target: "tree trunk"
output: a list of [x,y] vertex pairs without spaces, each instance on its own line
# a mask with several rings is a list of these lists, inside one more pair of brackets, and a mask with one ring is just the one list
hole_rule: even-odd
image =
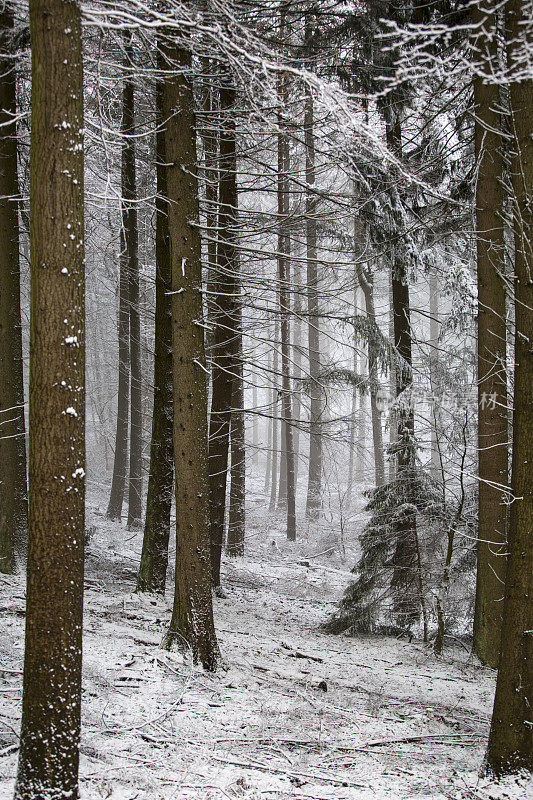
[[209,434],[210,525],[212,581],[214,587],[220,587],[220,570],[224,531],[232,391],[235,366],[235,352],[236,342],[235,321],[237,283],[236,279],[238,266],[235,236],[237,206],[236,157],[236,141],[234,111],[236,93],[228,76],[224,76],[220,92],[221,131],[220,136],[219,230],[215,292],[213,319],[214,328],[212,362],[212,397]]
[[322,434],[321,430],[323,407],[322,389],[319,382],[320,366],[320,328],[318,286],[317,240],[315,181],[314,105],[311,91],[307,87],[306,92],[304,119],[306,186],[306,235],[307,257],[307,295],[310,401],[309,434],[309,465],[306,514],[309,518],[318,516],[321,506],[322,484]]
[[[137,591],[157,592],[164,594],[168,559],[173,476],[173,457],[172,352],[172,330],[171,273],[168,219],[168,201],[165,147],[165,120],[163,108],[164,81],[160,80],[157,85],[156,97],[159,126],[156,139],[157,181],[156,222],[156,281],[154,394],[151,449],[143,546],[137,584]],[[158,49],[158,69],[163,73],[167,65]]]
[[[392,288],[392,301],[394,317],[394,345],[404,363],[396,368],[396,397],[403,395],[404,402],[396,412],[397,428],[396,480],[403,486],[406,507],[397,517],[395,528],[395,547],[392,561],[393,567],[392,587],[394,598],[394,608],[398,626],[407,628],[418,618],[420,610],[424,610],[424,600],[420,585],[421,580],[420,551],[418,542],[416,512],[410,498],[410,487],[412,472],[415,467],[414,410],[412,399],[409,395],[413,383],[412,368],[412,336],[410,318],[410,301],[407,269],[399,249],[401,241],[393,241]],[[388,110],[387,131],[387,144],[397,157],[401,157],[401,120],[391,104]],[[399,239],[400,231],[395,234]]]
[[24,406],[20,293],[17,158],[16,118],[16,75],[14,58],[8,57],[13,51],[13,14],[11,6],[6,3],[0,15],[0,32],[3,53],[0,57],[0,326],[0,417],[2,435],[0,439],[0,572],[11,573],[15,570],[16,555],[22,555],[27,547],[28,500],[27,493]]
[[239,302],[239,307],[236,313],[235,327],[238,335],[235,372],[233,382],[233,389],[231,419],[231,477],[227,551],[230,556],[244,556],[245,536],[245,490],[246,466],[243,367],[242,338],[242,313]]
[[273,512],[276,507],[276,501],[278,485],[279,439],[278,389],[277,384],[278,364],[279,360],[278,351],[278,334],[279,326],[276,318],[274,329],[273,373],[272,374],[272,402],[271,406],[272,424],[272,454],[271,463],[272,469],[270,491],[269,512]]
[[[505,571],[507,508],[505,501],[508,478],[508,417],[506,351],[505,247],[503,221],[503,169],[499,87],[490,80],[486,84],[482,77],[474,77],[475,123],[475,147],[478,173],[476,189],[477,277],[478,289],[478,335],[477,358],[478,380],[478,446],[479,500],[476,595],[474,619],[474,651],[483,663],[497,668],[499,659]],[[484,27],[474,43],[484,61],[482,68],[490,75],[492,71],[491,65],[498,57],[495,10],[488,14],[476,8],[474,12],[475,21]]]
[[[511,487],[513,500],[510,507],[508,553],[500,660],[487,756],[487,770],[497,775],[520,770],[533,772],[533,542],[533,469],[533,403],[531,391],[533,384],[533,283],[531,279],[533,268],[532,238],[533,233],[533,82],[531,78],[512,83],[510,92],[513,136],[512,178],[515,240],[515,361],[513,445]],[[519,44],[523,43],[529,16],[529,5],[519,0],[509,0],[506,6],[506,32],[509,66],[513,75],[519,58]]]
[[[126,477],[128,466],[128,431],[130,408],[130,369],[131,365],[130,342],[130,254],[127,235],[130,220],[126,199],[129,189],[129,183],[127,179],[127,169],[129,144],[126,138],[122,138],[121,191],[122,198],[121,215],[119,274],[118,353],[118,391],[115,447],[112,483],[109,503],[106,516],[112,520],[121,520]],[[122,134],[127,132],[127,102],[126,88],[128,84],[133,92],[131,81],[126,81],[123,90],[123,105]]]
[[205,353],[203,329],[201,243],[198,225],[199,211],[193,90],[188,73],[191,68],[191,53],[177,46],[167,45],[163,54],[177,71],[164,82],[164,118],[168,120],[165,133],[172,284],[174,451],[176,483],[176,564],[174,606],[169,630],[165,642],[166,647],[188,648],[195,662],[199,661],[205,669],[215,671],[220,655],[214,627],[210,579],[210,555],[208,511],[207,418],[207,390],[205,378]]
[[[435,273],[431,272],[429,276],[430,333],[430,386],[432,399],[434,398],[437,386],[436,379],[436,372],[439,359],[438,341],[439,333],[439,298],[438,279]],[[441,474],[441,470],[439,440],[439,412],[434,400],[431,401],[431,439],[430,466],[431,474],[434,480],[439,480]]]
[[[287,107],[287,95],[286,78],[280,77],[278,83],[278,99],[279,103],[278,116],[278,187],[277,191],[279,224],[278,233],[278,265],[281,346],[282,398],[282,451],[284,451],[286,479],[287,539],[293,542],[296,538],[295,480],[290,369],[290,325],[289,321],[290,305],[289,255],[290,247],[287,219],[289,208],[288,185],[289,161],[289,149],[288,142],[283,134],[283,121],[282,110]],[[281,6],[280,17],[280,41],[284,42],[285,30],[285,9]],[[282,486],[280,481],[280,496],[282,495]],[[284,498],[278,496],[278,504]]]
[[134,107],[134,76],[128,72],[133,68],[133,51],[131,34],[125,32],[125,60],[124,67],[127,76],[124,82],[123,93],[123,119],[122,124],[123,148],[122,152],[124,220],[128,266],[129,290],[129,304],[130,364],[131,368],[130,385],[130,448],[127,525],[129,529],[139,528],[141,524],[142,506],[142,401],[140,316],[139,293],[138,233],[135,151],[135,140],[133,136],[135,132]]
[[31,800],[42,797],[75,800],[78,796],[78,776],[81,690],[85,475],[85,377],[83,155],[83,75],[80,8],[73,0],[30,0],[30,23],[32,54],[32,119],[30,165],[31,253],[29,527],[23,704],[18,769],[15,791],[16,800]]
[[[383,436],[380,411],[378,405],[377,395],[379,386],[379,379],[378,366],[373,345],[370,337],[367,346],[371,414],[375,475],[375,481],[377,488],[385,483],[385,466],[383,444]],[[375,325],[376,321],[373,288],[373,277],[369,268],[364,271],[363,265],[356,261],[356,267],[359,283],[363,292],[366,314],[370,322]]]

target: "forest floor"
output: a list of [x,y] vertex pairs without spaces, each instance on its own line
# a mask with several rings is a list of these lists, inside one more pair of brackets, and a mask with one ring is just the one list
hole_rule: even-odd
[[[531,788],[523,777],[499,783],[477,778],[486,745],[496,674],[472,660],[465,645],[448,646],[442,658],[435,657],[430,646],[393,638],[350,638],[325,635],[318,628],[335,606],[349,578],[355,549],[347,541],[344,560],[336,550],[328,552],[328,522],[289,545],[284,538],[281,520],[267,513],[260,491],[249,493],[247,556],[223,563],[226,598],[215,598],[215,620],[225,666],[214,676],[159,648],[171,611],[171,590],[158,602],[133,592],[142,536],[104,520],[105,500],[95,491],[88,507],[88,525],[96,528],[88,546],[86,573],[83,715],[80,775],[81,798],[111,798],[115,800],[218,800],[222,798],[315,800],[389,798],[397,800],[496,800],[525,798]],[[23,663],[24,579],[0,577],[0,800],[11,799],[16,768]]]

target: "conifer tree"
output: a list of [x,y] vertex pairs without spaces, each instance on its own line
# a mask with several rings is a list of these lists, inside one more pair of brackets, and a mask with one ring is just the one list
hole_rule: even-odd
[[15,570],[16,554],[21,555],[27,546],[27,492],[21,324],[19,246],[16,119],[16,55],[13,37],[13,10],[10,3],[4,3],[0,16],[0,317],[0,368],[2,376],[0,383],[0,572],[11,573]]
[[186,41],[166,42],[163,55],[172,68],[164,85],[165,155],[167,167],[167,182],[172,283],[174,446],[174,461],[176,480],[176,564],[173,612],[165,646],[189,647],[195,661],[199,661],[205,669],[214,671],[220,658],[214,626],[210,576],[210,547],[208,517],[209,486],[207,456],[207,390],[205,376],[205,352],[203,328],[201,248],[199,228],[199,199],[196,172],[196,130],[194,117],[193,94],[190,78],[191,54]]
[[30,23],[32,54],[32,110],[30,162],[31,268],[29,513],[29,539],[22,722],[15,799],[75,800],[78,796],[84,555],[85,451],[84,218],[83,199],[83,76],[80,7],[71,0],[30,0]]

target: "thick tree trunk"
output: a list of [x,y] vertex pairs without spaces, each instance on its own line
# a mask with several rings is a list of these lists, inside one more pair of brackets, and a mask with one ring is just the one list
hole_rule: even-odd
[[309,466],[306,511],[307,517],[317,517],[321,507],[322,481],[322,434],[321,430],[323,407],[322,389],[319,382],[320,366],[320,328],[318,286],[317,240],[315,181],[314,105],[311,92],[308,88],[306,92],[304,119],[306,181],[306,224],[308,336],[310,392],[309,443]]
[[174,448],[176,484],[176,564],[174,606],[170,626],[165,643],[166,647],[188,648],[195,662],[199,661],[205,669],[214,671],[220,658],[214,626],[210,577],[210,553],[208,511],[207,418],[207,390],[205,378],[205,353],[203,329],[201,243],[198,225],[199,217],[196,146],[193,94],[190,77],[183,73],[191,69],[191,53],[170,44],[163,54],[178,71],[164,82],[164,118],[168,120],[165,133],[172,282]]
[[16,557],[26,552],[28,520],[25,435],[20,294],[17,158],[16,118],[16,75],[13,49],[13,14],[11,6],[6,3],[0,17],[1,54],[0,59],[0,374],[0,418],[2,435],[0,439],[0,572],[10,573],[14,572]]
[[[475,143],[477,166],[476,208],[478,314],[477,368],[478,372],[478,447],[479,499],[476,594],[474,621],[474,651],[483,663],[497,668],[499,658],[506,559],[507,521],[506,488],[508,483],[508,422],[506,338],[505,250],[503,216],[503,168],[499,87],[490,80],[486,84],[480,75],[474,78],[475,124]],[[491,75],[491,62],[498,58],[495,12],[488,14],[476,8],[474,12],[475,21],[482,27],[475,43],[479,58],[486,62],[480,66]]]
[[209,432],[210,525],[212,582],[215,587],[220,587],[220,568],[224,534],[231,408],[237,337],[235,327],[237,281],[236,220],[237,207],[236,156],[236,141],[234,111],[236,92],[226,75],[220,90],[221,133],[220,138],[219,230],[214,308],[212,322],[214,326],[212,361],[212,397]]
[[[533,82],[530,78],[511,84],[511,101],[513,144],[512,172],[515,242],[515,361],[513,445],[511,488],[513,500],[510,507],[507,565],[500,660],[487,756],[487,769],[497,775],[520,770],[533,772],[533,493],[533,401],[531,389],[533,385],[533,282],[531,277],[533,272]],[[506,32],[509,64],[513,74],[519,57],[518,46],[524,40],[530,5],[519,0],[509,0],[506,6]]]
[[142,391],[141,368],[141,344],[139,290],[138,227],[135,153],[134,86],[134,76],[128,72],[133,68],[133,48],[130,33],[125,33],[125,48],[126,52],[124,66],[127,76],[124,83],[123,94],[123,113],[122,134],[124,138],[123,149],[123,186],[124,220],[128,265],[129,287],[129,304],[130,364],[131,368],[130,383],[130,447],[127,526],[131,529],[140,528],[142,511]]
[[[408,628],[419,616],[420,610],[424,613],[425,630],[424,640],[427,635],[424,600],[421,584],[420,550],[418,542],[416,512],[410,500],[410,484],[415,466],[415,444],[414,405],[409,395],[413,383],[412,368],[412,337],[410,317],[410,304],[408,276],[406,266],[398,250],[400,243],[393,242],[392,287],[392,301],[394,317],[394,345],[404,364],[396,368],[396,397],[403,395],[404,402],[396,413],[397,429],[396,480],[403,485],[406,499],[406,507],[397,517],[395,528],[395,547],[392,561],[393,565],[392,587],[394,596],[394,610],[399,626]],[[397,157],[401,157],[401,121],[392,106],[388,109],[387,132],[387,144]]]
[[[155,328],[154,395],[150,462],[143,546],[136,590],[164,593],[168,558],[173,476],[173,457],[172,348],[172,321],[170,248],[168,222],[168,201],[165,148],[165,120],[163,108],[164,81],[160,80],[157,85],[156,96],[159,126],[156,143],[157,176],[156,225],[156,295]],[[160,47],[158,54],[158,68],[162,73],[167,65],[162,56]]]
[[30,165],[31,257],[29,513],[29,537],[23,703],[18,770],[15,792],[17,800],[44,798],[75,800],[78,795],[82,644],[85,472],[85,373],[83,162],[83,86],[80,8],[73,0],[30,0],[30,22],[32,53],[32,119]]

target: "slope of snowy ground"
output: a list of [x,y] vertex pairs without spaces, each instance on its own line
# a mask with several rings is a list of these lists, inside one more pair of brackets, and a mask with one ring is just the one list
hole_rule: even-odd
[[[97,528],[88,548],[86,578],[83,716],[80,779],[82,800],[107,797],[122,800],[216,800],[222,798],[327,800],[357,798],[492,800],[527,797],[532,788],[523,777],[498,784],[476,777],[485,749],[496,673],[472,662],[465,648],[446,649],[443,659],[436,659],[428,647],[391,638],[354,639],[324,635],[317,629],[342,593],[354,555],[348,540],[346,563],[327,547],[334,538],[325,522],[319,530],[307,531],[301,541],[290,545],[284,540],[280,521],[268,515],[258,492],[248,503],[248,556],[224,564],[225,599],[215,598],[215,614],[224,667],[215,675],[207,674],[173,654],[158,648],[170,616],[171,592],[160,602],[133,594],[141,537],[103,519],[104,501],[90,505],[88,524]],[[0,578],[0,800],[11,797],[16,767],[23,651],[24,580]]]

